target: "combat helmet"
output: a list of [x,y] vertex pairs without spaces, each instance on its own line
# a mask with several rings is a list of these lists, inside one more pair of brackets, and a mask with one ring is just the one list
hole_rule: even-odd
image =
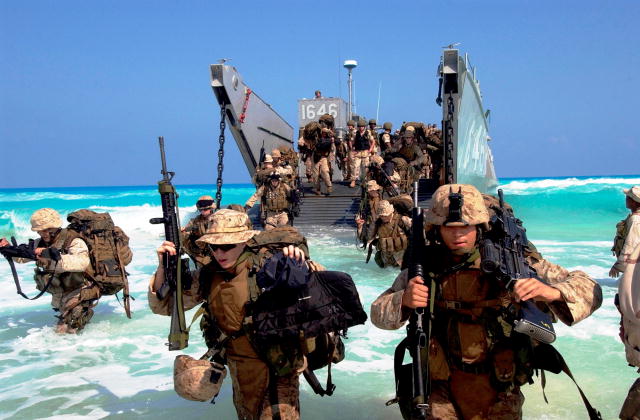
[[366,127],[366,124],[364,120],[360,119],[357,123],[357,126],[360,127]]
[[347,126],[355,127],[356,126],[356,122],[354,120],[350,120],[347,122]]
[[49,208],[43,208],[34,212],[30,219],[31,226],[31,230],[37,232],[52,228],[62,228],[62,220],[59,214],[56,210]]
[[378,215],[381,216],[389,216],[393,214],[394,212],[394,208],[393,206],[389,201],[385,200],[381,200],[378,204],[377,209]]
[[489,215],[482,195],[473,185],[461,184],[447,184],[439,187],[435,192],[431,200],[429,211],[425,213],[425,227],[436,225],[455,226],[484,225],[482,226],[488,229]]
[[200,197],[196,203],[196,208],[199,210],[205,210],[209,209],[214,210],[216,209],[216,205],[212,196],[206,195],[204,195]]
[[383,129],[386,130],[391,130],[392,128],[392,123],[390,122],[385,122],[383,125]]
[[378,124],[377,123],[376,119],[370,119],[368,123],[369,125],[373,124],[374,125]]
[[174,389],[179,396],[188,400],[205,402],[212,399],[218,394],[226,374],[226,370],[224,366],[217,363],[206,360],[197,360],[187,355],[178,355],[174,362]]

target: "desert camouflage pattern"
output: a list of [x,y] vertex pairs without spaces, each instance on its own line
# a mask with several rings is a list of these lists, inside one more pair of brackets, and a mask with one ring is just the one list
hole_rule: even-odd
[[625,271],[627,264],[627,260],[640,243],[640,208],[638,210],[630,214],[624,222],[624,243],[614,266],[618,271],[623,272]]
[[640,379],[637,379],[633,384],[630,389],[621,409],[619,416],[620,420],[636,420],[640,419]]
[[381,188],[378,183],[374,180],[369,180],[367,183],[367,191],[369,192],[373,191],[377,191],[381,190]]
[[195,260],[198,266],[202,266],[207,264],[211,261],[211,257],[202,246],[195,242],[206,233],[213,217],[213,213],[205,216],[201,214],[191,219],[183,229],[181,233],[182,239],[182,245],[184,250],[189,256]]
[[62,220],[59,214],[56,210],[49,208],[42,208],[33,213],[30,219],[31,227],[31,231],[39,231],[51,228],[60,228],[62,225]]
[[385,200],[380,200],[378,204],[377,203],[377,207],[376,211],[379,216],[389,216],[393,214],[394,212],[394,208],[389,201]]
[[289,215],[285,212],[279,212],[267,217],[265,220],[265,224],[264,229],[268,231],[273,229],[277,227],[287,226],[289,223]]
[[351,179],[352,183],[359,179],[361,171],[361,167],[363,164],[365,168],[369,166],[369,163],[371,155],[369,150],[358,151],[352,150],[350,157],[351,161]]
[[[176,393],[187,400],[204,402],[213,399],[218,393],[226,375],[226,367],[207,360],[199,360],[187,355],[180,355],[175,358],[173,375],[174,379],[174,389]],[[212,381],[212,374],[217,374],[218,380]]]
[[249,219],[246,213],[228,209],[221,209],[212,215],[211,219],[211,223],[205,234],[195,242],[202,245],[207,244],[231,244],[242,243],[247,241],[260,232],[258,231],[249,229]]
[[425,227],[432,225],[443,225],[447,219],[449,214],[449,194],[461,192],[463,196],[462,218],[466,223],[460,222],[448,223],[447,226],[457,226],[485,224],[489,222],[489,215],[482,195],[473,185],[459,184],[447,184],[439,187],[435,192],[432,198],[430,209],[425,215]]
[[321,186],[321,181],[326,187],[327,194],[332,192],[332,184],[330,172],[329,161],[328,157],[322,156],[318,161],[313,164],[312,173],[312,181],[314,188],[316,192],[320,192]]
[[[517,386],[510,392],[498,392],[492,387],[488,374],[463,372],[454,365],[444,372],[431,364],[433,377],[440,379],[449,378],[448,382],[443,380],[440,392],[433,395],[435,399],[432,404],[433,418],[521,419],[521,410],[524,399]],[[583,272],[577,271],[569,272],[565,269],[545,260],[535,252],[529,260],[541,279],[560,291],[565,301],[552,303],[547,306],[557,318],[568,325],[572,325],[587,317],[602,304],[602,293],[599,285]],[[371,321],[378,327],[384,329],[398,329],[404,325],[411,312],[402,308],[402,297],[408,282],[408,270],[403,270],[390,288],[377,298],[371,306]],[[473,265],[475,271],[460,271],[460,279],[464,275],[467,279],[465,284],[471,285],[475,279],[481,279],[481,274],[478,269],[480,260],[476,260]],[[468,347],[463,356],[470,358],[480,347]],[[445,277],[442,284],[448,284],[447,280],[457,278],[459,274],[453,273]]]

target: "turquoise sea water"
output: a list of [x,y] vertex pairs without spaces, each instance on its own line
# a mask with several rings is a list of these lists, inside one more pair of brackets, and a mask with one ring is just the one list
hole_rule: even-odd
[[[172,364],[176,353],[167,351],[165,345],[170,319],[151,314],[146,304],[146,290],[149,278],[157,263],[154,250],[162,239],[162,228],[148,224],[148,219],[162,215],[156,186],[124,187],[41,189],[0,189],[0,237],[14,235],[20,243],[35,236],[30,230],[29,217],[37,208],[54,207],[64,215],[79,208],[110,212],[114,220],[131,238],[134,260],[128,267],[132,293],[136,300],[132,303],[133,319],[128,320],[115,298],[109,295],[101,300],[91,323],[80,336],[57,336],[52,329],[54,320],[48,295],[36,301],[26,301],[16,294],[8,265],[3,259],[0,263],[0,418],[23,419],[48,418],[172,418],[191,419],[208,418],[235,419],[229,380],[225,383],[215,405],[182,400],[172,391]],[[617,283],[606,276],[614,260],[609,251],[616,223],[627,214],[621,189],[640,184],[640,176],[625,176],[536,179],[504,179],[500,181],[507,200],[524,221],[530,238],[547,259],[571,269],[584,270],[599,281],[604,290],[604,304],[594,315],[573,327],[557,325],[557,345],[586,394],[607,420],[616,418],[628,388],[638,375],[626,363],[622,346],[617,337],[619,317],[613,303]],[[397,407],[384,405],[394,394],[392,365],[394,349],[405,331],[380,331],[368,322],[363,326],[352,328],[346,341],[347,359],[334,367],[334,381],[338,387],[333,397],[315,396],[303,380],[301,402],[303,419],[401,419]],[[392,283],[398,271],[364,263],[364,255],[355,247],[353,231],[324,228],[308,232],[312,257],[331,269],[346,271],[353,276],[367,311],[372,301]],[[586,414],[576,389],[566,376],[548,374],[546,392],[550,404],[544,404],[540,382],[523,388],[527,399],[524,412],[527,419],[584,419]],[[184,222],[194,213],[197,196],[213,192],[212,185],[179,186],[181,216]],[[223,190],[223,203],[244,202],[255,189],[250,185],[230,185]],[[33,296],[32,264],[18,265],[24,291]],[[198,332],[193,332],[186,353],[199,357],[206,350]]]

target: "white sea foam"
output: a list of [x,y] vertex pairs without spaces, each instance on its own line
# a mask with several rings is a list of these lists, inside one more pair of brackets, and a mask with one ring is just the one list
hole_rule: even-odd
[[592,187],[598,187],[598,189],[607,188],[614,186],[626,187],[639,184],[640,182],[640,177],[635,177],[632,176],[623,178],[602,178],[596,177],[583,179],[579,179],[574,177],[558,179],[544,179],[532,181],[510,181],[500,186],[505,193],[516,194],[534,194],[543,191],[549,192],[555,190],[564,190],[572,188],[589,186]]

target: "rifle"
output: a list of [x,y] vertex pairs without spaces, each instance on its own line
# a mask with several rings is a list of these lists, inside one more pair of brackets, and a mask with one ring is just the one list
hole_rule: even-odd
[[[492,207],[495,213],[490,220],[492,229],[484,235],[480,242],[481,270],[496,277],[503,287],[511,291],[517,279],[532,278],[539,279],[535,271],[528,264],[525,259],[525,250],[529,243],[521,220],[517,219],[510,210],[504,207],[503,191],[498,189],[499,207]],[[519,311],[513,304],[507,308],[507,312],[511,318],[515,331],[525,334],[543,343],[552,343],[556,337],[550,316],[539,309],[533,301],[529,300],[520,303]]]
[[177,201],[178,195],[171,181],[176,172],[167,172],[163,137],[159,137],[159,145],[160,149],[163,179],[158,182],[158,188],[161,198],[163,217],[150,219],[150,224],[164,224],[165,238],[174,244],[176,249],[176,255],[170,255],[166,252],[163,256],[164,281],[157,294],[160,299],[164,299],[170,293],[173,297],[173,304],[171,316],[170,332],[168,338],[169,351],[182,349],[188,346],[188,331],[186,327],[183,300],[183,288],[188,281],[188,277],[183,280],[183,275],[189,276],[188,267],[188,259],[181,259],[181,244],[179,220]]
[[[424,307],[415,309],[409,320],[407,327],[407,346],[412,359],[412,392],[411,415],[412,419],[427,419],[428,401],[430,393],[429,368],[428,360],[422,361],[423,349],[429,345],[431,334],[431,323],[435,301],[435,282],[432,281],[429,286],[429,305],[427,314]],[[424,219],[422,211],[418,204],[418,182],[414,182],[414,204],[412,220],[411,250],[409,254],[408,273],[408,278],[420,277],[424,280],[422,261],[425,249],[424,233]],[[424,354],[428,355],[428,349]]]
[[369,167],[369,170],[373,172],[373,178],[377,180],[379,179],[381,180],[380,184],[391,197],[395,197],[400,195],[400,191],[394,186],[392,181],[388,173],[381,167],[372,163]]
[[[27,244],[22,244],[18,245],[16,239],[12,235],[11,240],[12,245],[4,247],[0,247],[0,252],[7,260],[9,264],[16,287],[17,293],[27,300],[34,300],[39,298],[45,293],[49,286],[53,277],[51,276],[43,289],[34,298],[29,298],[22,290],[20,284],[19,279],[13,258],[19,258],[36,261],[38,257],[35,252],[36,246],[35,241],[31,238]],[[59,250],[50,246],[41,253],[41,257],[45,258],[49,258],[53,260],[57,263],[62,258]]]

